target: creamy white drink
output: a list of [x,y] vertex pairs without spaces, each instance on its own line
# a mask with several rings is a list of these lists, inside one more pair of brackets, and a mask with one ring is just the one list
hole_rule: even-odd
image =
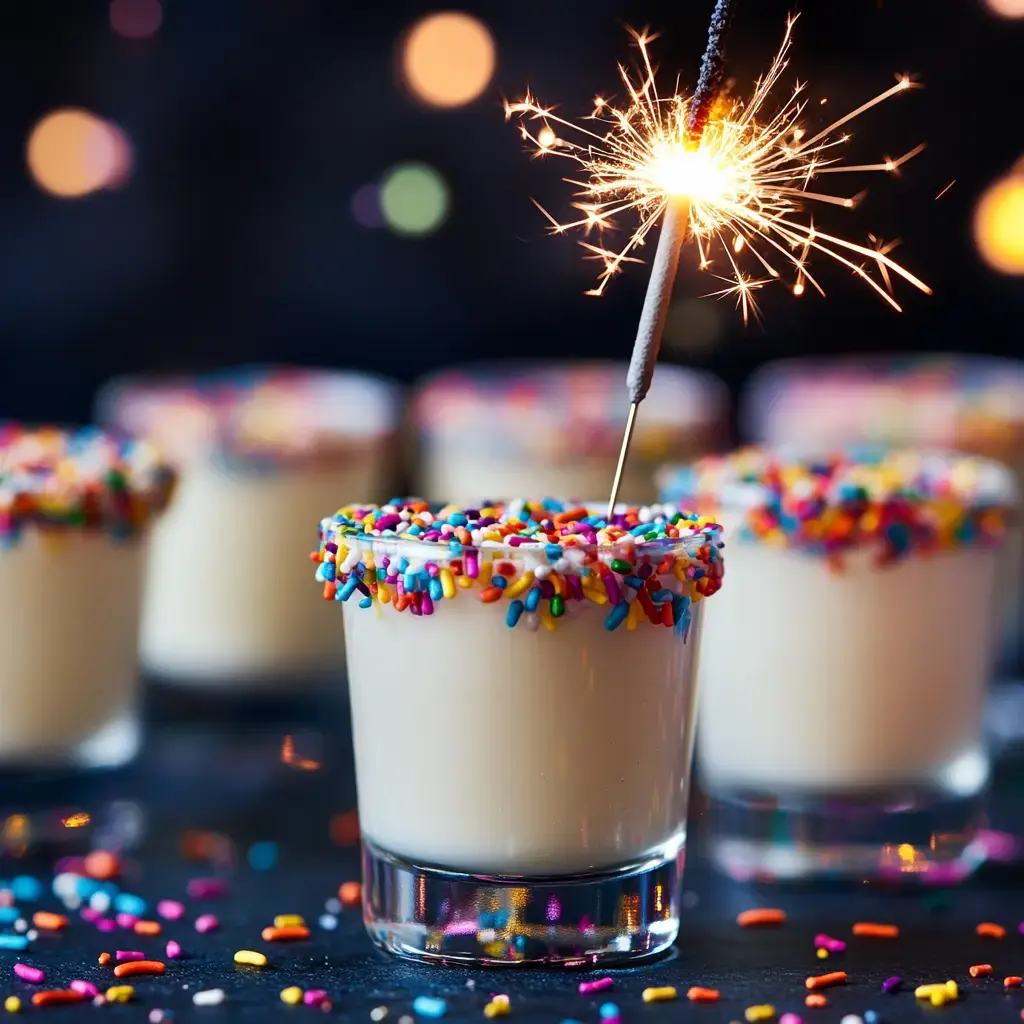
[[309,683],[325,677],[344,664],[341,632],[330,629],[329,610],[309,597],[307,554],[316,534],[309,527],[340,492],[355,490],[385,497],[393,485],[397,396],[394,386],[372,377],[323,371],[238,372],[226,377],[161,383],[115,382],[100,401],[107,418],[153,439],[170,453],[182,470],[176,499],[153,535],[142,626],[142,656],[146,668],[161,679],[188,686],[274,688],[286,682]]
[[[426,498],[471,502],[524,493],[587,496],[608,492],[624,426],[624,365],[606,363],[524,364],[483,364],[445,371],[419,384],[413,403],[413,418],[419,439],[415,486]],[[660,366],[637,424],[619,496],[636,503],[654,500],[654,468],[666,459],[688,460],[719,449],[728,431],[728,397],[723,383],[709,374],[673,366]]]
[[5,427],[0,430],[0,613],[4,626],[3,660],[0,669],[0,768],[100,767],[128,759],[137,747],[138,627],[149,518],[166,503],[172,477],[145,446],[119,441],[94,431],[33,430]]
[[[535,876],[562,876],[616,867],[648,858],[672,859],[683,843],[692,736],[696,662],[703,592],[718,589],[722,569],[717,526],[682,519],[665,538],[663,517],[654,516],[650,541],[592,526],[548,545],[543,536],[559,536],[560,525],[515,548],[507,542],[527,529],[505,524],[532,518],[521,502],[466,517],[453,507],[428,518],[429,534],[468,519],[472,541],[462,550],[451,531],[426,542],[408,538],[408,519],[376,532],[358,532],[367,512],[353,507],[323,521],[324,544],[335,544],[337,591],[343,595],[361,826],[369,842],[412,863],[467,872]],[[369,514],[387,525],[401,513],[391,506]],[[376,592],[353,590],[351,580],[367,587],[371,563]]]
[[711,787],[726,785],[753,790],[838,793],[919,783],[975,792],[988,774],[981,748],[981,716],[992,663],[991,626],[996,611],[996,569],[1008,532],[1015,492],[1010,474],[995,463],[945,454],[893,453],[874,463],[837,459],[808,464],[751,450],[664,475],[664,494],[682,500],[705,499],[730,532],[730,586],[708,614],[701,659],[700,766]]

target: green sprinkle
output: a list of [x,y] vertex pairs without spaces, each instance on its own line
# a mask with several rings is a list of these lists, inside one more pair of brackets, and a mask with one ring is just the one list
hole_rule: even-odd
[[610,564],[612,571],[621,575],[631,574],[633,570],[633,564],[621,559],[613,559]]
[[557,618],[563,615],[565,610],[564,599],[562,595],[556,594],[551,599],[550,606],[550,610],[553,617]]

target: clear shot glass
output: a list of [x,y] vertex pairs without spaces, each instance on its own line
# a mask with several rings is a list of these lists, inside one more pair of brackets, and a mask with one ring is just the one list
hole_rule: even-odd
[[62,773],[67,770],[117,767],[131,759],[139,745],[138,702],[138,634],[140,601],[150,520],[167,504],[174,476],[148,446],[118,439],[91,428],[74,431],[0,424],[0,617],[3,623],[3,655],[0,667],[0,772],[17,775]]
[[367,375],[328,371],[249,368],[198,378],[112,381],[98,396],[98,413],[102,420],[154,441],[181,470],[176,499],[154,532],[144,604],[141,651],[148,677],[177,691],[220,698],[283,697],[308,690],[334,678],[343,661],[343,636],[331,626],[329,611],[312,599],[302,562],[315,538],[309,527],[339,493],[367,493],[385,500],[394,484],[399,397],[396,385]]
[[[413,399],[412,414],[420,442],[414,481],[415,491],[429,499],[473,502],[525,493],[586,497],[605,492],[621,443],[623,425],[621,392],[626,366],[613,363],[482,363],[444,371],[419,383]],[[690,460],[720,449],[728,434],[728,396],[723,382],[709,374],[671,365],[660,367],[637,425],[619,494],[624,501],[651,502],[655,496],[654,470],[666,459]]]
[[592,965],[653,955],[672,945],[679,927],[679,884],[684,857],[702,598],[719,587],[722,571],[719,528],[705,520],[679,520],[668,537],[658,516],[636,531],[636,510],[619,517],[612,533],[598,528],[599,518],[557,502],[521,503],[464,511],[416,503],[373,510],[353,507],[323,521],[319,576],[343,603],[364,864],[364,921],[375,944],[404,958],[445,963]]
[[940,884],[960,880],[980,864],[985,852],[977,834],[984,821],[981,798],[990,770],[981,724],[992,661],[998,566],[1016,502],[1011,475],[996,463],[947,454],[889,453],[873,463],[839,458],[814,463],[749,450],[662,474],[666,500],[706,500],[730,534],[729,585],[708,613],[701,650],[701,704],[697,759],[700,785],[709,797],[712,852],[718,866],[736,879],[894,878]]

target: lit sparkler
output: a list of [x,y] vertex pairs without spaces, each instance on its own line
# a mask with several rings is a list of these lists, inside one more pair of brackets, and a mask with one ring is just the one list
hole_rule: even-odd
[[[625,244],[615,249],[583,239],[582,246],[604,265],[592,294],[600,295],[625,263],[641,262],[634,254],[666,214],[681,220],[681,229],[696,245],[700,267],[723,279],[728,286],[712,294],[735,297],[745,319],[758,311],[752,292],[790,272],[794,294],[801,295],[807,284],[826,294],[809,267],[813,254],[822,254],[848,268],[899,312],[890,273],[930,295],[928,286],[882,251],[819,230],[805,211],[811,202],[853,208],[862,196],[833,194],[811,186],[826,173],[894,172],[925,147],[921,144],[899,157],[863,164],[845,164],[837,151],[851,136],[837,131],[878,104],[915,86],[909,76],[898,77],[896,84],[810,136],[801,123],[808,99],[800,83],[776,112],[770,112],[775,88],[788,66],[795,18],[790,18],[778,54],[747,102],[720,95],[699,138],[694,140],[686,127],[692,98],[681,94],[659,97],[649,50],[653,37],[633,32],[641,56],[642,72],[636,79],[621,64],[619,70],[630,101],[624,108],[598,96],[589,119],[601,126],[597,131],[563,118],[531,96],[505,106],[506,116],[521,118],[521,134],[540,155],[560,156],[574,162],[585,174],[566,180],[580,188],[574,207],[583,215],[563,224],[539,206],[557,234],[580,228],[585,234],[615,228],[622,215],[633,215],[638,222]],[[562,137],[563,130],[581,140]]]

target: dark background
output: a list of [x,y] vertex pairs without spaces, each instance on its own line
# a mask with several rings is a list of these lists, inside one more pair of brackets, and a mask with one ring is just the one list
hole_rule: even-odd
[[[127,371],[200,369],[261,360],[371,368],[407,380],[435,366],[471,357],[627,355],[646,280],[644,268],[631,268],[601,300],[584,297],[596,271],[569,238],[550,238],[529,197],[566,216],[571,193],[555,163],[529,160],[514,127],[503,120],[501,96],[519,96],[526,85],[573,116],[589,112],[592,95],[616,89],[615,61],[631,59],[623,23],[663,31],[655,52],[665,70],[691,84],[703,46],[710,1],[612,0],[461,4],[488,24],[498,48],[497,76],[480,101],[453,111],[426,110],[409,98],[395,70],[396,45],[413,20],[445,5],[345,0],[163,0],[163,26],[151,40],[126,40],[112,32],[106,0],[6,0],[0,20],[0,414],[24,419],[87,419],[94,390],[108,375]],[[1021,156],[1024,130],[1018,102],[1024,82],[1024,22],[997,19],[977,0],[807,0],[803,6],[791,68],[836,115],[891,85],[896,71],[920,74],[927,88],[895,99],[856,123],[850,155],[860,163],[929,143],[900,177],[874,175],[861,210],[824,212],[828,225],[862,241],[868,231],[906,240],[896,255],[936,289],[933,299],[900,288],[906,312],[898,316],[839,267],[823,273],[831,297],[793,299],[781,288],[761,291],[766,323],[745,328],[729,304],[718,305],[725,326],[714,348],[671,352],[668,357],[707,365],[735,385],[759,363],[784,354],[900,349],[1011,353],[1019,346],[1024,284],[983,267],[971,239],[971,214],[979,192]],[[25,167],[25,143],[34,124],[55,107],[82,106],[121,126],[132,142],[135,169],[125,187],[69,201],[40,192]],[[352,193],[406,159],[436,166],[451,186],[452,214],[438,233],[417,240],[359,226],[351,212]],[[741,0],[728,66],[743,93],[774,55],[790,5],[784,0]],[[690,296],[713,290],[715,283],[694,273],[692,252],[677,287]]]

